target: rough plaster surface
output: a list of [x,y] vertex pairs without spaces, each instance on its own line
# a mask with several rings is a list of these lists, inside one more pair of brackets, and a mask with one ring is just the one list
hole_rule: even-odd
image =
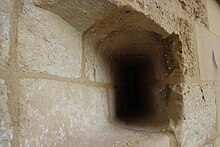
[[12,139],[13,138],[12,131],[10,128],[10,121],[8,109],[7,100],[8,100],[7,93],[7,87],[4,80],[0,79],[0,103],[1,101],[0,106],[0,146],[7,147],[5,146],[9,146],[11,145],[10,142]]
[[[183,112],[177,112],[169,111],[171,117],[170,126],[174,131],[179,142],[181,146],[188,147],[203,145],[209,138],[216,124],[216,106],[215,91],[214,84],[204,84],[200,85],[196,84],[182,84],[184,85],[171,86],[172,91],[170,96],[171,98],[169,104],[178,106],[183,108],[178,110]],[[180,118],[179,120],[175,118],[173,113],[180,113],[178,114]]]
[[11,27],[10,20],[11,10],[13,6],[13,2],[10,0],[1,0],[0,3],[0,66],[2,66],[6,64],[8,59],[9,50],[9,46]]
[[47,11],[30,5],[26,5],[20,18],[19,26],[18,49],[18,56],[19,64],[22,69],[26,71],[32,71],[43,72],[64,77],[79,78],[81,74],[81,61],[82,57],[81,34],[76,29],[72,27],[58,16],[52,13]]

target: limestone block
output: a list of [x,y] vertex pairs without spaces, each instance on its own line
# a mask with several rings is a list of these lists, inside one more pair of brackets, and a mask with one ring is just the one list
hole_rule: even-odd
[[[215,91],[214,84],[204,84],[200,85],[196,84],[182,84],[179,86],[171,86],[173,91],[177,93],[173,95],[180,107],[182,107],[181,113],[180,115],[180,119],[176,122],[171,119],[170,123],[171,129],[172,127],[176,135],[177,139],[181,146],[185,147],[189,147],[200,146],[204,145],[211,135],[212,132],[215,127],[216,123],[216,116]],[[178,89],[181,89],[179,94]],[[172,103],[173,100],[170,100],[170,103]]]
[[220,80],[219,67],[220,69],[220,38],[216,37],[216,36],[205,29],[197,25],[196,24],[196,29],[197,47],[199,56],[200,72],[201,80]]
[[10,146],[10,142],[12,139],[12,130],[11,130],[9,125],[10,121],[8,109],[7,99],[8,101],[7,92],[7,87],[4,80],[0,79],[0,146],[7,147],[5,146]]
[[161,147],[161,146],[165,147],[169,147],[171,146],[170,143],[169,137],[166,135],[152,135],[151,138],[144,140],[140,143],[139,143],[136,145],[133,146],[138,147],[144,146],[149,147],[147,146],[151,147],[149,146],[154,147]]
[[217,127],[218,125],[217,129],[218,127],[218,131],[220,134],[220,91],[219,93],[220,89],[220,82],[215,82],[215,88],[216,100],[217,114],[217,122],[218,120]]
[[167,147],[172,147],[170,143],[170,140],[168,136],[164,134],[160,134],[152,133],[150,134],[149,134],[143,137],[140,137],[137,139],[134,137],[129,140],[131,141],[118,141],[118,143],[114,146],[119,147],[125,146],[140,147],[162,147],[160,146]]
[[220,145],[220,138],[217,138],[214,143],[214,147],[219,147]]
[[207,7],[208,19],[209,27],[210,31],[214,33],[215,34],[220,37],[220,26],[219,28],[220,24],[220,3],[217,2],[217,0],[207,0],[206,3],[207,3]]
[[26,71],[32,71],[43,72],[64,77],[79,78],[81,73],[82,51],[81,40],[81,34],[74,28],[58,16],[54,14],[43,9],[39,8],[29,5],[25,5],[24,10],[20,18],[18,36],[18,58],[19,64],[22,69]]
[[90,81],[94,81],[101,82],[110,83],[111,81],[112,75],[111,66],[111,62],[104,56],[102,54],[96,47],[96,45],[92,45],[95,43],[91,43],[92,42],[94,42],[91,40],[90,43],[87,48],[86,49],[86,65],[85,72],[86,76]]
[[13,4],[14,3],[10,0],[1,0],[0,3],[0,66],[2,66],[6,64],[8,59],[9,49],[10,36],[11,28],[10,19],[11,11]]
[[51,80],[37,79],[20,79],[21,90],[24,96],[21,100],[21,105],[26,112],[25,122],[22,124],[23,128],[22,134],[24,135],[23,141],[21,144],[25,145],[36,146],[46,145],[47,146],[64,146],[64,143],[71,142],[71,145],[66,146],[73,146],[75,141],[81,138],[85,139],[87,134],[91,131],[95,131],[100,130],[107,121],[108,110],[106,95],[107,90],[103,88],[89,87],[82,85],[55,81]]
[[96,22],[108,15],[111,11],[112,11],[117,7],[113,3],[109,2],[111,0],[73,0],[55,0],[57,1],[51,0],[33,0],[34,4],[52,12],[58,15],[80,31],[83,32]]
[[206,5],[206,0],[198,0],[200,1],[196,0],[172,0],[180,7],[175,11],[180,11],[182,10],[184,12],[183,15],[195,20],[204,26],[208,26],[207,14]]

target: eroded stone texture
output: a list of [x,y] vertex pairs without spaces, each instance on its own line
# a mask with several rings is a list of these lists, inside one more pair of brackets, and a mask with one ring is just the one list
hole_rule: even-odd
[[75,1],[69,0],[33,0],[34,4],[50,11],[58,15],[62,18],[68,22],[74,27],[80,30],[81,31],[85,31],[85,30],[96,22],[104,17],[116,8],[116,6],[108,0],[95,0],[91,1],[85,0],[73,0]]
[[65,144],[66,141],[70,142],[71,138],[75,140],[82,138],[91,131],[97,130],[102,128],[104,123],[107,121],[107,108],[106,90],[102,88],[94,88],[76,84],[39,79],[40,80],[30,79],[21,79],[20,82],[23,95],[21,102],[22,109],[26,110],[26,115],[25,120],[23,126],[22,133],[24,136],[22,144],[24,145],[37,146],[45,145],[58,146]]
[[47,11],[27,4],[24,8],[23,13],[20,18],[19,26],[18,47],[18,56],[19,64],[22,69],[26,71],[32,71],[43,72],[64,77],[79,78],[81,74],[82,47],[81,44],[81,35],[78,31],[63,20],[58,16],[52,13]]
[[10,124],[9,126],[10,121],[8,109],[7,99],[8,101],[7,92],[7,87],[4,80],[0,79],[0,146],[7,147],[5,146],[9,146],[11,145],[10,141],[11,141],[13,136],[12,135],[12,130],[10,128]]
[[9,47],[11,27],[10,21],[12,6],[13,8],[13,1],[9,0],[1,0],[0,3],[0,65],[2,66],[6,64],[8,59],[9,53]]
[[[195,31],[192,23],[189,21],[185,19],[181,18],[177,18],[176,21],[178,26],[176,29],[178,35],[179,33],[180,40],[182,45],[181,48],[177,48],[176,47],[177,51],[175,55],[180,69],[180,74],[187,78],[188,77],[195,78],[199,76],[199,71],[197,58],[196,47],[194,39],[194,35]],[[178,72],[177,73],[178,75]]]
[[[214,84],[204,84],[200,85],[196,84],[183,84],[176,86],[170,86],[172,90],[170,96],[169,105],[176,105],[183,108],[172,111],[172,108],[169,112],[171,117],[170,124],[171,128],[173,129],[176,135],[177,139],[181,145],[181,146],[188,147],[203,145],[209,138],[216,124],[216,112],[215,93]],[[176,119],[175,116],[179,116],[179,119]],[[173,106],[167,106],[171,108]],[[179,113],[177,115],[174,113]]]
[[[199,72],[195,46],[194,39],[194,30],[192,22],[189,18],[195,19],[203,24],[207,27],[207,21],[205,5],[205,1],[185,1],[182,3],[186,3],[187,7],[192,14],[188,15],[184,14],[185,10],[182,11],[179,6],[179,1],[173,0],[175,1],[165,1],[157,0],[153,1],[137,0],[136,2],[132,1],[130,5],[138,10],[141,9],[143,13],[164,29],[169,34],[174,34],[178,36],[182,45],[172,51],[174,55],[176,64],[178,65],[174,72],[173,79],[177,75],[181,75],[186,78],[194,78],[199,76]],[[194,14],[194,11],[198,11],[198,13]]]
[[207,12],[206,7],[206,1],[204,0],[177,0],[175,1],[181,9],[185,12],[184,15],[190,18],[195,20],[206,27],[208,26]]

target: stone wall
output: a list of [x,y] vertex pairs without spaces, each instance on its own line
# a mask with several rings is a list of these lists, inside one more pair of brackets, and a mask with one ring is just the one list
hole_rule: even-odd
[[[220,4],[215,0],[92,0],[16,0],[0,0],[0,7],[0,135],[0,146],[104,146],[153,146],[158,147],[163,146],[172,147],[176,146],[187,147],[207,146],[216,147],[220,145],[219,129],[220,125],[220,77],[219,73],[220,61]],[[118,119],[116,109],[117,91],[118,87],[115,75],[118,71],[116,62],[123,60],[130,56],[134,57],[141,56],[147,58],[152,62],[155,79],[151,80],[150,92],[154,98],[153,102],[156,112],[150,113],[160,125],[140,119],[132,119],[132,123]]]

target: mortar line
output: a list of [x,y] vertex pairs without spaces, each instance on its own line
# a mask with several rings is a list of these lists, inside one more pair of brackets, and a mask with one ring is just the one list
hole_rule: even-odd
[[5,76],[5,80],[8,91],[7,90],[8,100],[8,111],[10,119],[10,127],[13,131],[13,138],[11,142],[12,147],[13,146],[17,146],[18,143],[20,143],[21,132],[19,128],[20,124],[20,120],[19,103],[21,97],[19,87],[19,80],[16,75],[16,71],[18,68],[16,61],[17,61],[17,43],[19,18],[19,14],[22,10],[23,6],[23,1],[19,0],[13,2],[13,5],[12,9],[10,13],[10,18],[11,30],[10,34],[9,51],[9,57],[7,63],[5,67],[5,74],[2,74]]
[[33,73],[27,72],[23,73],[19,72],[20,73],[17,73],[18,78],[28,78],[43,79],[59,81],[64,82],[76,84],[85,84],[89,86],[100,87],[111,88],[114,86],[110,83],[106,83],[93,81],[90,81],[86,79],[76,78],[77,79],[71,78],[61,77],[59,76],[46,74],[44,73]]
[[86,55],[85,42],[85,38],[84,40],[85,36],[83,32],[82,37],[82,41],[81,39],[82,43],[82,56],[81,71],[81,77],[82,79],[86,79],[86,70],[85,72],[86,68]]
[[[99,85],[102,87],[113,87],[113,84],[111,83],[99,82],[95,81],[91,81],[87,79],[77,78],[61,77],[62,76],[53,75],[45,73],[33,72],[29,72],[20,70],[16,75],[19,77],[17,78],[38,78],[52,80],[63,81],[63,82],[83,84],[96,85],[96,88],[98,84]],[[177,82],[176,81],[178,80],[174,80],[167,79],[163,80],[154,82],[157,84],[155,85],[159,85],[174,84],[193,84],[208,83],[212,83],[215,81],[209,80],[199,80],[195,79]]]

